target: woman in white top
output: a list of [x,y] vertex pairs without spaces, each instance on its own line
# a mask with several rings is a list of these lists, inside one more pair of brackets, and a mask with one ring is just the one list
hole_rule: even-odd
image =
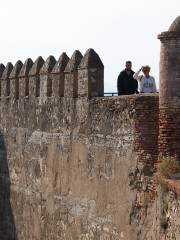
[[[134,79],[138,80],[140,84],[140,93],[155,93],[157,92],[156,85],[154,77],[153,77],[149,75],[150,69],[151,68],[147,65],[145,66],[144,66],[137,72],[133,75]],[[144,75],[140,75],[141,69]]]

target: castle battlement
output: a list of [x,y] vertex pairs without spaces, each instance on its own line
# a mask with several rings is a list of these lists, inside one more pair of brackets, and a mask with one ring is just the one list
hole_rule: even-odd
[[77,49],[69,60],[69,58],[66,53],[62,53],[62,54],[57,61],[53,56],[49,56],[45,62],[42,57],[38,57],[34,63],[30,57],[23,64],[19,59],[14,66],[9,61],[5,68],[3,64],[0,65],[0,91],[1,100],[11,99],[16,100],[27,98],[33,99],[38,97],[43,99],[43,101],[47,101],[49,97],[59,98],[64,97],[72,98],[83,97],[103,96],[104,92],[104,67],[102,62],[97,53],[92,49],[88,49],[84,56]]

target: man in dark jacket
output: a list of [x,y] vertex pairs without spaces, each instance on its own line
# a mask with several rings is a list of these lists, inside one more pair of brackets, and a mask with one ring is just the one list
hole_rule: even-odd
[[126,95],[138,93],[138,82],[133,77],[134,71],[132,71],[132,63],[131,61],[127,61],[125,70],[124,70],[119,74],[117,82],[118,95]]

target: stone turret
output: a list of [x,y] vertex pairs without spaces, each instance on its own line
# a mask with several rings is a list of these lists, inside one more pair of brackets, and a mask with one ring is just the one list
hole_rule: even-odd
[[166,155],[168,155],[180,157],[180,150],[179,146],[180,140],[180,16],[175,19],[175,20],[170,27],[169,30],[158,35],[158,39],[160,39],[161,43],[160,66],[160,95],[159,99],[160,103],[159,107],[160,109],[160,122],[159,129],[160,127],[159,138],[159,153],[160,157]]

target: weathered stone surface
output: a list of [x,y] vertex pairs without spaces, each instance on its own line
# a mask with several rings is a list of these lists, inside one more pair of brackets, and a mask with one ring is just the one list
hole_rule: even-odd
[[[142,141],[135,136],[146,130],[146,134],[154,137],[153,146],[157,146],[156,137],[152,131],[157,128],[157,120],[151,118],[154,114],[158,116],[158,96],[154,95],[140,96],[89,99],[83,98],[77,100],[73,98],[49,98],[47,102],[39,104],[38,98],[16,102],[9,100],[7,104],[10,112],[5,105],[0,105],[0,119],[3,137],[7,145],[7,159],[11,181],[11,197],[12,207],[11,212],[15,218],[17,235],[20,240],[45,238],[43,239],[74,239],[74,237],[82,239],[96,239],[97,235],[104,239],[126,239],[136,239],[138,233],[134,224],[133,216],[138,216],[132,211],[137,192],[136,187],[132,191],[130,183],[129,174],[134,173],[136,185],[144,178],[150,186],[150,178],[143,169],[149,159],[143,159],[141,154],[133,148]],[[136,123],[145,110],[148,114],[143,115],[143,120],[146,125],[142,130]],[[135,175],[137,166],[141,171],[141,178]],[[146,209],[144,205],[138,209],[140,215]],[[129,224],[129,215],[133,221]],[[29,114],[22,114],[25,110]]]
[[83,58],[79,67],[78,74],[78,96],[81,97],[85,97],[89,98],[94,97],[102,97],[104,94],[104,67],[101,60],[98,55],[93,49],[88,49]]
[[104,68],[104,66],[100,58],[96,52],[95,53],[94,49],[88,49],[85,54],[79,66],[79,68],[83,69],[84,68]]
[[2,64],[0,64],[0,98],[2,95],[1,91],[2,83],[2,79],[1,78],[5,68],[6,67]]
[[65,69],[69,61],[69,58],[65,52],[63,52],[56,63],[52,71],[52,73],[59,73],[64,72]]
[[43,65],[40,71],[40,74],[46,74],[51,72],[53,68],[56,63],[56,59],[52,56],[49,56],[46,61]]
[[6,67],[2,64],[0,64],[0,98],[2,95],[1,91],[2,83],[2,79],[1,78],[5,68]]
[[51,83],[49,85],[50,93],[51,97],[52,95],[56,97],[63,97],[64,95],[64,83],[65,75],[64,71],[69,61],[69,57],[65,54],[67,53],[62,53],[55,65],[52,71],[50,76],[48,77],[51,79]]
[[67,65],[65,69],[65,72],[70,72],[77,71],[78,68],[81,61],[83,57],[80,51],[76,50],[73,54]]
[[11,72],[13,68],[13,67],[12,63],[8,63],[6,66],[6,67],[3,72],[1,78],[1,97],[6,97],[10,95],[10,81],[9,77]]
[[18,77],[21,69],[23,65],[23,63],[19,60],[18,60],[15,65],[11,73],[10,74],[9,78],[14,78]]
[[0,64],[0,78],[1,78],[3,73],[5,69],[5,68],[4,64]]
[[19,74],[19,92],[20,98],[28,97],[29,95],[29,74],[33,65],[33,60],[32,62],[31,58],[28,58],[23,65]]
[[81,53],[77,50],[73,53],[73,54],[66,67],[64,71],[65,72],[64,89],[64,96],[72,98],[72,97],[76,98],[78,95],[78,68],[81,61],[83,57]]
[[159,150],[160,154],[159,159],[164,155],[173,155],[173,156],[177,155],[178,159],[180,156],[180,148],[177,147],[177,143],[180,142],[180,67],[179,69],[180,61],[180,39],[179,35],[175,34],[174,36],[168,35],[171,31],[175,31],[180,33],[179,29],[180,17],[178,17],[172,24],[167,34],[165,39],[160,37],[161,43],[160,68],[160,112],[159,135]]
[[[17,102],[10,96],[9,100],[0,105],[0,121],[2,128],[2,137],[6,143],[7,151],[6,156],[3,155],[4,163],[9,166],[9,174],[11,181],[11,195],[6,202],[10,211],[3,215],[5,219],[8,214],[14,216],[15,222],[11,220],[11,225],[2,225],[2,231],[9,231],[10,236],[20,239],[67,239],[96,239],[98,235],[102,239],[129,239],[136,238],[139,232],[134,221],[136,217],[140,225],[142,221],[138,214],[144,215],[142,219],[146,220],[146,204],[134,208],[139,202],[134,200],[139,197],[138,192],[143,195],[143,188],[138,187],[145,179],[148,191],[147,196],[154,196],[154,191],[150,189],[152,176],[157,155],[152,149],[157,147],[157,136],[156,132],[158,121],[158,96],[155,95],[89,99],[86,95],[81,95],[78,99],[71,95],[59,98],[52,86],[51,99],[48,95],[48,82],[52,81],[52,85],[55,80],[53,76],[63,76],[55,73],[41,74],[39,81],[40,95],[36,95],[38,75],[36,71],[36,75],[21,77],[19,88],[19,98]],[[79,69],[85,71],[87,78],[87,83],[92,80],[91,67],[95,67],[86,55],[87,68]],[[66,74],[78,82],[81,76],[78,72],[78,64],[73,71]],[[29,79],[29,98],[23,98],[26,79]],[[143,128],[138,123],[142,121],[146,123]],[[150,146],[146,142],[146,136],[149,136]],[[72,62],[77,63],[75,55]],[[7,204],[12,201],[12,208]],[[87,53],[94,56],[91,50]],[[152,152],[152,160],[148,157]],[[98,74],[94,77],[98,81]],[[73,85],[68,85],[71,90]],[[134,186],[130,179],[133,178]],[[37,67],[37,61],[33,66]],[[27,114],[23,114],[26,110]]]
[[46,101],[47,99],[47,97],[51,97],[52,95],[52,76],[48,73],[52,73],[51,72],[56,63],[56,61],[54,57],[53,56],[49,56],[43,66],[40,71],[40,94],[41,98],[40,101],[41,103]]
[[180,16],[178,16],[171,25],[169,29],[169,31],[180,32]]
[[44,64],[44,59],[40,56],[39,56],[34,63],[31,69],[30,74],[32,76],[39,74],[39,73],[41,69]]
[[13,66],[11,62],[8,62],[6,66],[4,72],[3,70],[2,79],[7,79],[8,78],[10,74],[13,69]]
[[23,77],[28,76],[31,69],[33,65],[33,62],[31,58],[28,58],[24,63],[19,74],[19,77]]

